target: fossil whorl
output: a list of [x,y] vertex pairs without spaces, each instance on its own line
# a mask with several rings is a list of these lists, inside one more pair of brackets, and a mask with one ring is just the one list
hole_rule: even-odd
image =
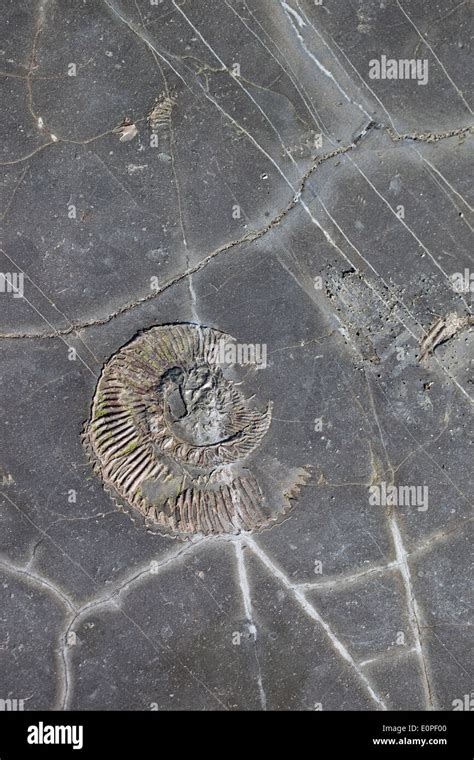
[[253,407],[232,380],[226,378],[218,360],[222,346],[233,338],[214,329],[186,323],[153,327],[140,334],[111,358],[104,368],[95,393],[90,420],[85,430],[85,444],[90,456],[107,487],[158,527],[180,533],[231,533],[256,529],[275,519],[287,509],[293,493],[288,493],[275,505],[272,499],[265,498],[256,476],[248,466],[248,460],[267,432],[271,421],[271,403],[262,411]]

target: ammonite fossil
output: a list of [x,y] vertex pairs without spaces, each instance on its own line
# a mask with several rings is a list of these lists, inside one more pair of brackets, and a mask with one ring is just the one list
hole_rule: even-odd
[[208,327],[185,323],[156,326],[142,332],[110,359],[103,369],[93,401],[91,418],[86,427],[85,442],[89,454],[108,489],[120,504],[129,505],[144,516],[154,527],[179,533],[235,533],[253,530],[275,520],[288,509],[306,475],[302,469],[282,477],[281,467],[273,467],[273,475],[278,471],[278,487],[272,480],[272,466],[263,471],[254,455],[269,429],[272,412],[271,402],[262,410],[244,396],[228,368],[221,366],[222,347],[234,338]]

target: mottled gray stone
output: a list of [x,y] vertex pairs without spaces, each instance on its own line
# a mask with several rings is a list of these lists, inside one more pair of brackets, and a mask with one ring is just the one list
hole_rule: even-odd
[[[4,8],[0,62],[3,109],[0,273],[24,274],[23,299],[0,291],[3,447],[1,453],[0,570],[1,574],[0,699],[25,699],[25,709],[238,710],[451,710],[471,694],[468,530],[472,521],[472,318],[472,118],[469,67],[470,5],[454,2],[302,0],[99,1],[7,1]],[[251,460],[264,491],[292,501],[281,520],[251,534],[188,536],[153,529],[107,491],[82,442],[102,367],[141,331],[157,325],[185,322],[207,326],[235,337],[240,344],[265,346],[267,364],[228,370],[262,404],[273,402],[271,425]],[[369,78],[371,59],[427,59],[429,80]],[[427,488],[427,501],[405,504],[372,504],[370,488],[385,486]],[[467,272],[467,289],[455,290],[453,277]],[[454,313],[463,327],[453,334],[446,326]],[[151,109],[160,110],[162,125],[152,127]],[[289,472],[306,481],[297,494]]]
[[418,656],[414,654],[403,655],[401,652],[399,657],[383,659],[372,663],[368,662],[365,668],[365,672],[384,699],[389,709],[394,710],[409,710],[418,711],[426,709],[426,696],[421,684],[423,675]]

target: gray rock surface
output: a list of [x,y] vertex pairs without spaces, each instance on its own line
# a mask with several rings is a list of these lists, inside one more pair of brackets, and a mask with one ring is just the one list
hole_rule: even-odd
[[[24,709],[239,710],[450,710],[470,692],[470,530],[472,526],[472,290],[472,79],[469,75],[470,4],[448,0],[358,0],[287,0],[82,0],[5,0],[0,58],[3,121],[0,268],[2,413],[0,569],[0,700],[24,700]],[[207,535],[153,529],[104,487],[85,450],[82,438],[103,366],[141,331],[157,325],[185,322],[211,327],[234,337],[239,345],[265,347],[266,363],[231,367],[229,376],[248,387],[261,406],[273,401],[271,426],[253,456],[265,498],[287,498],[292,473],[305,470],[305,483],[281,519],[259,530]],[[372,62],[397,61],[397,78],[371,78]]]

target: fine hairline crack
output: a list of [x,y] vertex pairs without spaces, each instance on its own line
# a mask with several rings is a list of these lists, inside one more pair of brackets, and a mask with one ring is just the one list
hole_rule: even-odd
[[474,127],[468,126],[450,130],[444,133],[418,132],[403,134],[399,134],[382,123],[370,121],[354,138],[350,145],[340,146],[329,152],[315,157],[299,181],[298,188],[285,208],[277,213],[269,223],[258,229],[250,231],[241,237],[222,244],[196,264],[172,278],[162,286],[135,301],[125,304],[103,317],[84,321],[80,323],[71,323],[68,327],[49,332],[24,332],[0,333],[0,338],[9,339],[49,339],[69,335],[90,327],[106,324],[122,314],[134,309],[142,304],[154,299],[170,288],[183,280],[204,269],[212,260],[236,247],[258,240],[280,224],[299,202],[305,190],[307,181],[321,164],[337,156],[350,152],[374,129],[382,129],[386,131],[392,141],[397,142],[408,140],[419,140],[427,142],[434,142],[456,136],[473,132]]
[[[396,142],[403,140],[420,140],[428,143],[463,134],[472,129],[468,127],[462,128],[437,135],[430,132],[414,132],[410,134],[400,135],[384,125],[371,121],[368,126],[356,137],[351,145],[344,147],[337,148],[332,152],[320,157],[305,173],[299,185],[299,189],[288,206],[261,230],[248,233],[240,239],[232,241],[219,247],[196,265],[177,276],[161,288],[133,303],[121,307],[117,311],[102,319],[94,320],[83,325],[71,325],[67,329],[48,334],[41,333],[36,335],[30,333],[10,335],[0,335],[0,337],[11,338],[51,338],[75,332],[89,326],[104,324],[110,322],[115,316],[134,308],[144,302],[159,295],[168,288],[185,278],[204,268],[213,258],[234,247],[255,240],[264,235],[274,226],[280,224],[288,213],[298,202],[301,195],[304,191],[306,181],[319,164],[339,154],[352,150],[368,131],[374,128],[381,128],[386,130],[390,138]],[[138,571],[118,592],[127,591],[129,585],[133,584],[141,578],[145,571]],[[38,581],[35,577],[31,576],[31,582]],[[141,630],[134,620],[130,621]],[[403,547],[405,558],[407,553]],[[48,143],[45,147],[53,143]]]
[[[370,682],[361,670],[365,663],[355,661],[316,610],[308,601],[304,594],[312,585],[292,582],[274,563],[249,535],[244,535],[238,539],[231,537],[205,538],[188,541],[176,550],[162,556],[152,567],[151,562],[132,567],[127,575],[114,583],[112,589],[102,589],[96,594],[89,597],[81,604],[75,604],[58,585],[29,569],[29,565],[21,566],[4,558],[0,558],[0,567],[9,574],[23,576],[26,581],[43,588],[51,593],[69,613],[58,637],[58,646],[55,651],[59,665],[58,672],[58,691],[55,704],[61,709],[67,709],[72,697],[72,688],[73,680],[69,655],[71,650],[68,640],[69,633],[73,631],[73,626],[88,616],[90,612],[105,609],[114,610],[120,613],[140,631],[157,652],[159,646],[146,635],[141,626],[121,609],[119,602],[120,596],[152,575],[157,575],[167,568],[172,566],[186,554],[193,551],[197,548],[216,541],[233,543],[236,548],[240,583],[246,615],[251,633],[255,628],[251,605],[250,590],[248,585],[242,548],[246,546],[252,551],[276,579],[290,591],[305,613],[320,624],[327,634],[336,650],[355,672],[366,687],[371,697],[381,709],[386,709],[386,704],[374,690]],[[266,709],[266,697],[263,687],[257,650],[255,650],[258,671],[257,675],[262,708]],[[191,673],[193,677],[209,693],[220,702],[216,694],[200,679]],[[389,562],[375,570],[389,572],[399,563]],[[336,586],[340,582],[351,582],[357,578],[336,577],[332,580]],[[404,563],[410,554],[404,552]],[[46,535],[47,540],[53,540]],[[419,546],[422,550],[427,547]]]
[[[282,222],[282,221],[298,203],[305,189],[307,181],[319,165],[332,158],[353,149],[359,140],[357,138],[349,145],[340,147],[328,153],[315,158],[300,180],[298,188],[285,208],[277,213],[273,219],[260,229],[248,232],[240,238],[224,243],[206,256],[198,263],[172,278],[165,284],[135,301],[121,306],[111,313],[101,318],[88,320],[81,323],[72,324],[68,327],[48,333],[41,332],[7,333],[1,333],[0,338],[11,339],[48,339],[68,335],[89,327],[106,324],[116,317],[135,308],[140,305],[155,298],[168,289],[183,280],[204,269],[213,259],[235,247],[258,240]],[[364,137],[375,124],[374,123],[363,131]]]

